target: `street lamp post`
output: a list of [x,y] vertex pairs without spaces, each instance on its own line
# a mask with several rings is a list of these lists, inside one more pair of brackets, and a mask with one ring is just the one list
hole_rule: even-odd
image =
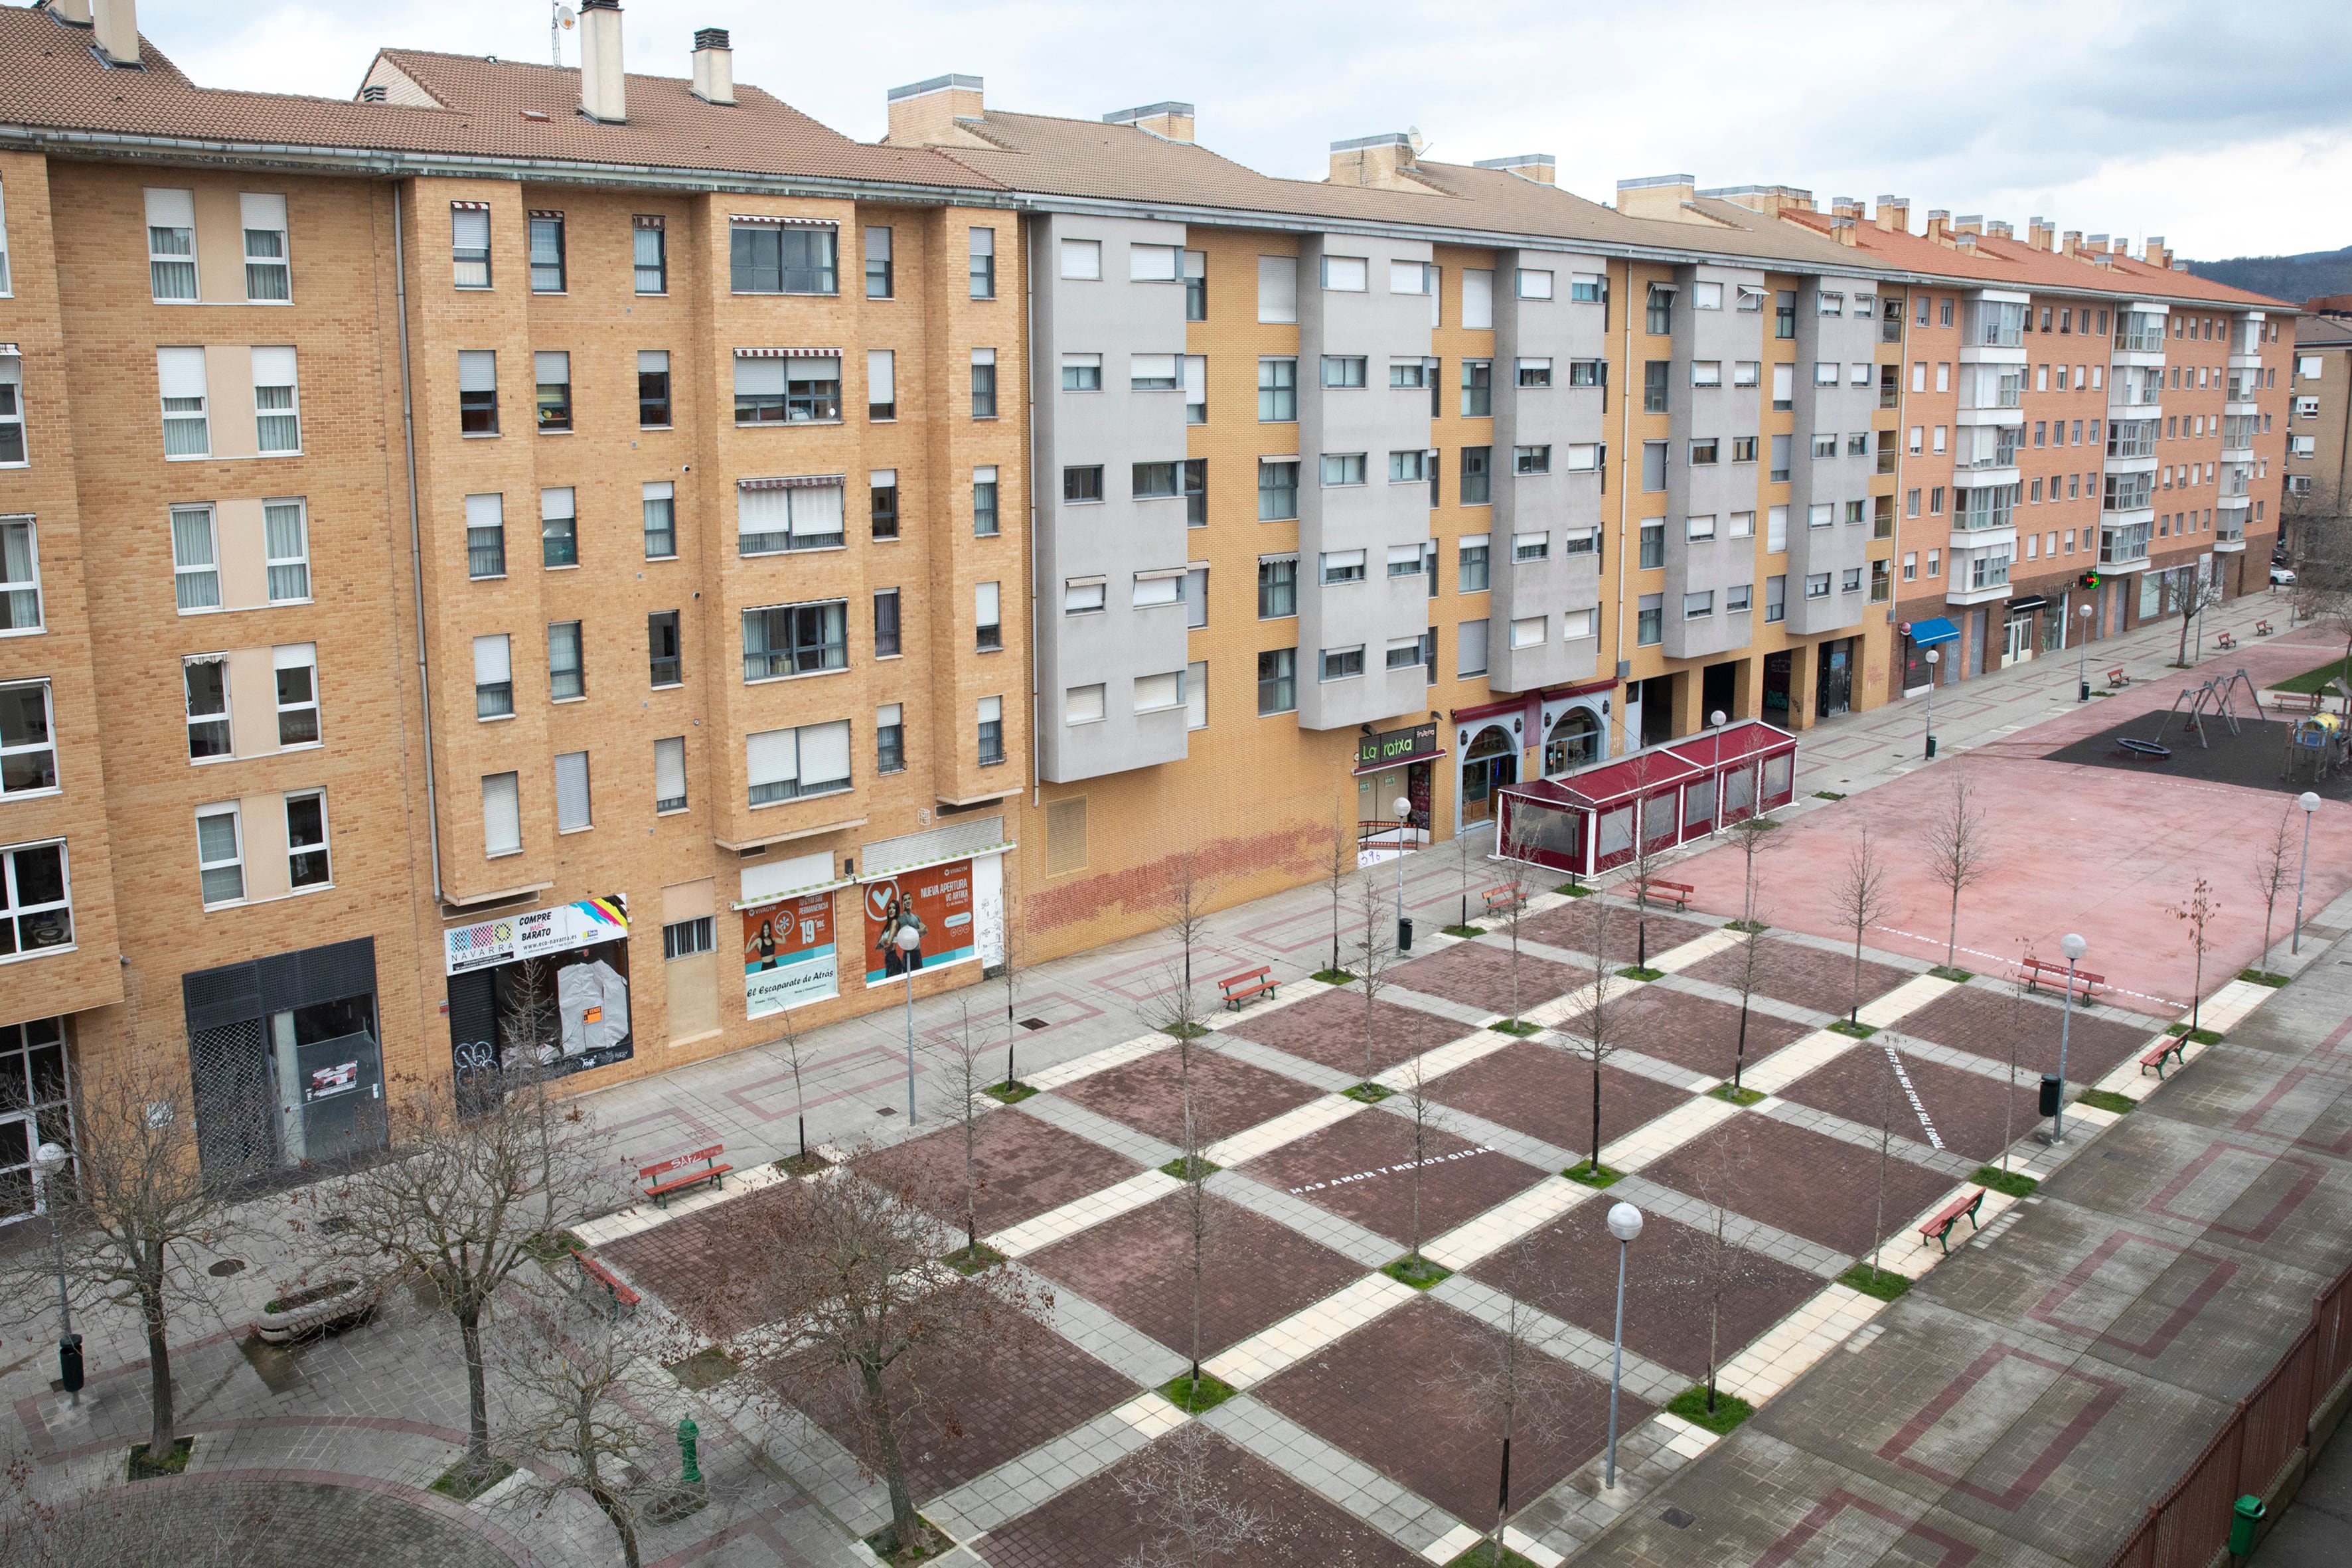
[[1929,669],[1930,679],[1927,695],[1925,759],[1931,760],[1935,758],[1937,747],[1932,721],[1933,696],[1940,657],[1939,649],[1929,648],[1925,655]]
[[2315,793],[2305,791],[2298,797],[2297,804],[2306,816],[2301,862],[2299,866],[2294,928],[2291,941],[2291,952],[2299,954],[2300,928],[2303,921],[2305,882],[2307,874],[2309,833],[2312,819],[2321,802]]
[[1392,810],[1398,820],[1398,877],[1397,905],[1398,910],[1397,946],[1400,952],[1410,950],[1412,937],[1411,928],[1405,913],[1404,879],[1405,837],[1410,828],[1412,806],[1410,797],[1400,795],[1392,803]]
[[2061,947],[2068,961],[2069,970],[2066,994],[2062,1015],[2062,1038],[2058,1067],[2058,1097],[2053,1117],[2052,1142],[2055,1143],[2063,1142],[2063,1098],[2066,1078],[2066,1064],[2071,1025],[2073,990],[2077,965],[2088,948],[2085,940],[2079,934],[2068,933],[2061,938]]
[[2087,679],[2087,647],[2090,632],[2090,622],[2095,611],[2094,605],[2087,602],[2078,606],[2077,613],[2082,623],[2078,639],[2078,701],[2087,701],[2090,693]]
[[921,941],[920,933],[910,926],[901,924],[893,940],[901,955],[906,988],[905,996],[908,1118],[910,1126],[915,1122],[917,1115],[915,1088],[915,1049],[911,1006],[913,965],[903,961],[912,958]]
[[[1622,1338],[1627,1248],[1641,1232],[1644,1219],[1640,1210],[1629,1203],[1620,1202],[1612,1206],[1606,1219],[1609,1231],[1620,1243],[1620,1265],[1618,1278],[1608,1439],[1604,1473],[1604,1489],[1613,1489],[1615,1483],[1620,1389],[1622,1384]],[[1593,1163],[1598,1170],[1598,1152]]]
[[1723,796],[1720,770],[1720,734],[1727,717],[1726,711],[1718,710],[1709,715],[1708,723],[1714,733],[1713,765],[1714,777],[1709,784],[1714,795],[1714,806],[1709,818],[1708,837],[1712,838],[1716,833],[1723,811]]
[[56,1260],[60,1325],[59,1352],[60,1379],[68,1391],[69,1408],[79,1408],[82,1382],[79,1337],[73,1332],[61,1231],[50,1184],[57,1181],[70,1158],[68,1150],[54,1142],[41,1143],[33,1158],[42,1206],[48,1218]]

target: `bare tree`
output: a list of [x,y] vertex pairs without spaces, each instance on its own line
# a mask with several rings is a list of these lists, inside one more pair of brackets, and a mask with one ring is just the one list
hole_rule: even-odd
[[950,1099],[961,1141],[961,1161],[960,1210],[966,1244],[961,1260],[964,1267],[981,1267],[983,1258],[976,1230],[976,1201],[980,1182],[976,1154],[978,1120],[982,1113],[981,1100],[986,1075],[982,1063],[986,1044],[975,1043],[969,1001],[960,997],[958,1035],[929,1047],[945,1069],[941,1082]]
[[1453,1367],[1453,1374],[1477,1409],[1500,1425],[1500,1446],[1496,1507],[1486,1533],[1487,1563],[1497,1567],[1505,1562],[1503,1534],[1510,1515],[1510,1469],[1513,1441],[1522,1436],[1539,1437],[1557,1430],[1570,1391],[1568,1368],[1540,1347],[1544,1319],[1533,1303],[1555,1289],[1523,1247],[1504,1254],[1494,1283],[1501,1292],[1497,1316],[1486,1316]]
[[[1927,870],[1950,895],[1946,971],[1956,971],[1958,911],[1964,890],[1982,879],[1989,868],[1990,835],[1983,811],[1975,805],[1973,785],[1966,769],[1955,768],[1942,809],[1929,824],[1927,834]],[[1944,977],[1958,978],[1957,973]]]
[[1169,918],[1168,931],[1176,946],[1179,975],[1183,991],[1189,993],[1193,984],[1193,962],[1205,939],[1213,880],[1200,871],[1194,852],[1188,849],[1171,857],[1162,909]]
[[1741,857],[1743,875],[1743,910],[1741,924],[1748,927],[1756,924],[1756,875],[1758,856],[1781,841],[1769,837],[1780,824],[1757,811],[1730,826],[1734,843]]
[[1417,1280],[1427,1272],[1422,1254],[1423,1228],[1423,1176],[1444,1128],[1444,1114],[1429,1094],[1423,1058],[1417,1055],[1410,1060],[1401,1089],[1412,1157],[1409,1250],[1404,1269]]
[[1204,1424],[1187,1422],[1151,1445],[1115,1472],[1115,1488],[1151,1533],[1145,1545],[1121,1561],[1120,1568],[1208,1568],[1267,1538],[1268,1523],[1259,1512],[1219,1485],[1210,1460],[1218,1438]]
[[1853,989],[1848,1023],[1857,1025],[1864,943],[1867,930],[1883,917],[1887,908],[1886,868],[1875,845],[1869,824],[1865,820],[1850,845],[1845,868],[1832,895],[1842,926],[1853,931],[1854,942]]
[[[85,1072],[78,1100],[71,1165],[43,1184],[43,1197],[58,1228],[68,1294],[86,1310],[99,1302],[135,1311],[147,1339],[151,1409],[148,1462],[167,1463],[175,1451],[176,1416],[171,1363],[170,1317],[175,1304],[209,1299],[217,1283],[204,1271],[202,1254],[219,1250],[243,1231],[231,1202],[254,1169],[213,1151],[210,1162],[199,1161],[195,1122],[183,1103],[190,1087],[176,1064],[189,1059],[184,1043],[176,1054],[159,1047],[138,1049],[126,1063]],[[51,1248],[28,1247],[3,1264],[13,1320],[26,1322],[46,1313],[57,1299]]]
[[468,1384],[467,1475],[477,1480],[491,1473],[482,1324],[493,1300],[517,1270],[544,1250],[542,1237],[604,1211],[617,1196],[605,1143],[580,1102],[556,1100],[543,1074],[523,1068],[461,1101],[448,1087],[420,1084],[400,1098],[388,1157],[303,1195],[339,1223],[324,1238],[323,1262],[373,1272],[389,1261],[396,1274],[427,1280],[458,1327]]
[[2031,977],[2022,962],[2026,950],[2026,938],[2017,938],[2018,957],[2008,989],[2007,1016],[2007,1055],[2004,1105],[2004,1129],[2000,1169],[2006,1173],[2014,1139],[2014,1117],[2019,1058],[2028,1009],[2034,1005],[2031,1002]]
[[776,1016],[780,1037],[772,1047],[782,1056],[793,1082],[799,1151],[796,1160],[796,1170],[803,1173],[813,1163],[806,1139],[803,1073],[808,1065],[808,1048],[804,1044],[793,1019],[793,1013],[789,1008]]
[[2202,965],[2211,944],[2209,936],[2209,923],[2219,914],[2220,907],[2204,879],[2199,878],[2195,881],[2190,897],[2168,910],[2187,926],[2193,956],[2192,1008],[2189,1029],[2191,1037],[2197,1033],[2201,1005],[2201,980]]
[[1007,907],[1003,924],[1002,954],[997,979],[1004,996],[1006,1028],[1004,1089],[1011,1089],[1018,1084],[1014,1058],[1015,1045],[1023,1031],[1016,1017],[1021,982],[1026,973],[1028,958],[1025,906],[1007,897],[1004,901]]
[[31,1458],[19,1454],[0,1469],[0,1563],[46,1568],[245,1568],[257,1561],[278,1561],[293,1532],[267,1507],[228,1499],[224,1491],[156,1494],[142,1489],[89,1484],[56,1496],[35,1497],[30,1482],[37,1468]]
[[1219,1225],[1213,1199],[1207,1191],[1207,1181],[1216,1169],[1202,1152],[1213,1140],[1202,1118],[1188,1102],[1184,1109],[1180,1156],[1175,1164],[1181,1184],[1177,1196],[1177,1210],[1184,1238],[1190,1301],[1190,1344],[1187,1405],[1197,1403],[1202,1377],[1201,1359],[1206,1268]]
[[2293,617],[2315,625],[2346,640],[2342,678],[2352,687],[2352,529],[2342,524],[2340,501],[2334,510],[2337,517],[2299,529],[2292,610]]
[[657,1368],[692,1348],[677,1331],[653,1328],[646,1318],[614,1315],[545,1285],[534,1291],[511,1293],[492,1342],[509,1416],[501,1439],[529,1477],[522,1488],[544,1505],[574,1489],[585,1493],[615,1531],[625,1568],[640,1568],[640,1528],[693,1502],[692,1493],[641,1467],[660,1439],[639,1416],[668,1394]]
[[1358,966],[1356,981],[1363,992],[1364,1084],[1370,1085],[1376,1071],[1375,1044],[1379,994],[1387,987],[1389,964],[1395,956],[1394,940],[1387,925],[1387,905],[1370,869],[1357,880],[1361,929],[1354,952]]
[[1587,900],[1593,963],[1591,997],[1581,1033],[1567,1035],[1569,1048],[1586,1061],[1591,1072],[1591,1132],[1588,1168],[1596,1181],[1603,1174],[1601,1114],[1602,1068],[1620,1047],[1613,1031],[1615,993],[1622,981],[1609,957],[1609,932],[1614,913],[1605,897]]
[[2265,912],[2263,946],[2255,968],[2266,975],[2276,905],[2294,879],[2293,868],[2296,863],[2296,843],[2293,826],[2297,808],[2292,800],[2284,805],[2270,835],[2257,845],[2248,877],[2256,894],[2263,900]]
[[1502,928],[1509,942],[1510,1005],[1508,1021],[1515,1026],[1520,1024],[1520,982],[1523,925],[1528,916],[1528,904],[1532,880],[1530,863],[1521,852],[1526,847],[1525,834],[1515,811],[1507,836],[1497,826],[1504,847],[1499,885],[1506,898]]
[[1752,1000],[1763,979],[1766,949],[1763,944],[1764,923],[1750,919],[1747,923],[1738,947],[1735,980],[1740,997],[1734,1073],[1731,1081],[1735,1096],[1745,1094],[1743,1081],[1746,1038]]
[[1874,1285],[1877,1283],[1883,1273],[1880,1264],[1885,1232],[1885,1206],[1896,1089],[1896,1072],[1893,1058],[1885,1058],[1885,1070],[1882,1078],[1881,1112],[1879,1120],[1878,1155],[1873,1247],[1871,1257],[1871,1273]]
[[528,1066],[542,1066],[560,1052],[560,1014],[546,975],[547,961],[531,958],[514,966],[499,1010],[499,1024],[502,1068],[511,1076]]
[[1467,933],[1475,929],[1471,927],[1467,909],[1467,896],[1474,863],[1481,858],[1474,852],[1477,841],[1470,833],[1457,832],[1453,839],[1459,879],[1460,905],[1460,918],[1455,930],[1459,933]]
[[1343,902],[1348,879],[1359,868],[1360,857],[1353,823],[1334,824],[1328,837],[1323,877],[1329,895],[1331,916],[1331,952],[1329,965],[1323,975],[1327,979],[1342,975],[1340,949]]
[[1741,1291],[1769,1278],[1769,1272],[1759,1257],[1733,1240],[1729,1230],[1740,1188],[1734,1167],[1734,1139],[1717,1140],[1718,1158],[1713,1169],[1700,1176],[1697,1194],[1709,1207],[1704,1225],[1676,1231],[1676,1244],[1687,1285],[1706,1304],[1709,1318],[1706,1383],[1707,1413],[1716,1413],[1721,1353],[1721,1327],[1725,1304]]
[[902,1168],[887,1175],[862,1152],[805,1180],[771,1188],[743,1205],[736,1248],[718,1294],[741,1319],[788,1323],[793,1332],[747,1335],[735,1342],[743,1360],[790,1398],[838,1400],[853,1429],[849,1445],[861,1464],[886,1482],[891,1517],[875,1547],[887,1562],[929,1540],[914,1508],[904,1436],[909,1422],[955,1373],[1001,1353],[1014,1319],[1047,1309],[1051,1300],[1024,1269],[994,1267],[966,1277],[938,1262],[940,1194],[919,1170]]

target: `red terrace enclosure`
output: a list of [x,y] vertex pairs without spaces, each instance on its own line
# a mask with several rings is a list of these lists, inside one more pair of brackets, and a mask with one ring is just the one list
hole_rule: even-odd
[[1637,812],[1647,847],[1654,851],[1703,836],[1717,824],[1717,803],[1723,826],[1789,803],[1793,795],[1796,737],[1759,720],[1743,720],[1715,731],[1648,749],[1561,776],[1503,788],[1499,846],[1504,853],[1559,871],[1591,877],[1633,859]]

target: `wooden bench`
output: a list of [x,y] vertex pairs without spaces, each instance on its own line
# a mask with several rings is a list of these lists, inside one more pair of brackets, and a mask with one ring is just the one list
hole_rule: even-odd
[[1633,884],[1637,900],[1645,903],[1653,900],[1671,900],[1676,910],[1686,910],[1689,900],[1695,893],[1694,886],[1653,878]]
[[1217,980],[1224,1005],[1237,1012],[1249,1001],[1261,994],[1274,997],[1278,983],[1272,977],[1269,966],[1261,966],[1256,969]]
[[2268,690],[2261,694],[2263,704],[2281,713],[2294,712],[2315,715],[2323,710],[2324,695],[2316,692],[2302,692],[2281,690]]
[[2105,684],[2112,689],[2118,689],[2127,686],[2131,681],[2121,667],[2114,667],[2105,672]]
[[1526,900],[1520,889],[1510,885],[1499,885],[1484,890],[1483,896],[1486,916],[1491,918],[1500,914],[1515,913],[1524,906]]
[[[2037,990],[2040,981],[2046,977],[2055,979],[2063,990],[2068,984],[2068,967],[2029,956],[2023,963],[2029,990]],[[2087,1002],[2094,995],[2097,987],[2106,983],[2105,975],[2077,969],[2074,973],[2074,978],[2082,987],[2081,994]]]
[[2240,646],[2233,634],[2225,630],[2216,634],[2214,640],[2218,647],[2223,650],[2234,650]]
[[2160,1080],[2164,1078],[2168,1058],[2175,1065],[2185,1065],[2185,1051],[2188,1037],[2168,1037],[2140,1056],[2138,1061],[2143,1073],[2153,1068]]
[[652,1184],[643,1188],[643,1195],[664,1208],[669,1196],[707,1184],[716,1185],[732,1168],[730,1164],[718,1163],[724,1145],[714,1145],[703,1150],[681,1155],[638,1169],[639,1182]]
[[603,1287],[615,1310],[634,1310],[640,1302],[641,1297],[608,1268],[582,1251],[573,1255],[587,1282]]
[[1963,1215],[1969,1218],[1972,1230],[1977,1229],[1979,1210],[1986,1195],[1987,1188],[1978,1187],[1948,1205],[1918,1228],[1922,1240],[1936,1239],[1944,1254],[1948,1255],[1948,1233]]
[[2257,621],[2254,633],[2255,637],[2266,637],[2273,635],[2274,628],[2269,621],[2265,619]]

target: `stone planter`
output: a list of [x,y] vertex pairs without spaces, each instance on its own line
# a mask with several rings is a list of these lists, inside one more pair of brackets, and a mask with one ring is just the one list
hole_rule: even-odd
[[374,1305],[374,1292],[363,1280],[342,1279],[288,1293],[268,1303],[254,1323],[255,1332],[266,1342],[281,1343],[347,1327],[366,1316]]

